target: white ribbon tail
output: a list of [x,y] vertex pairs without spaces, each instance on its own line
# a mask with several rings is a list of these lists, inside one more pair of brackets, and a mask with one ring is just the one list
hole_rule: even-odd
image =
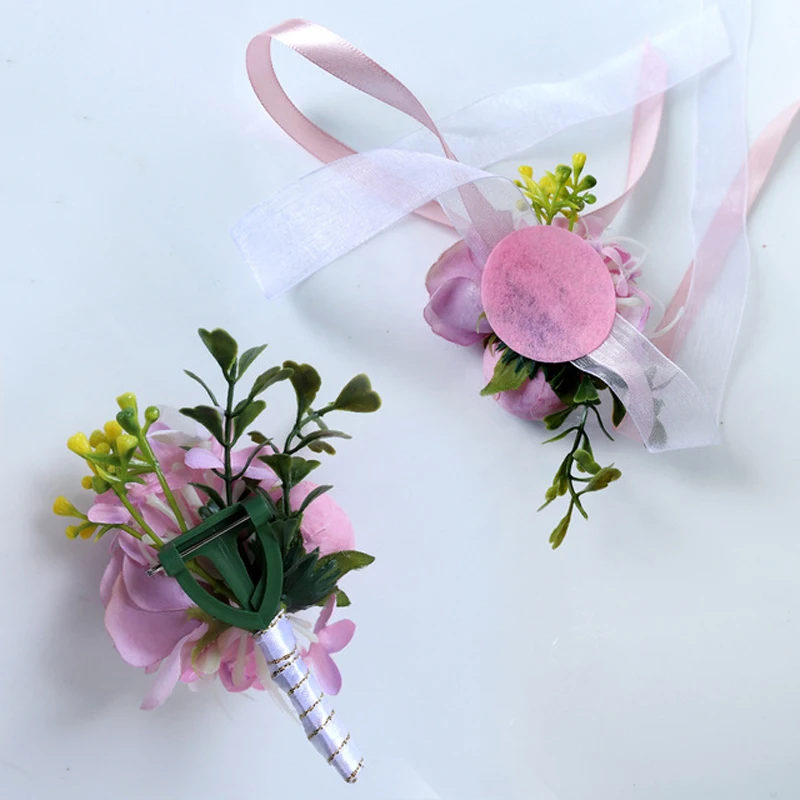
[[704,395],[687,375],[631,324],[617,314],[610,335],[595,351],[572,362],[578,368],[599,378],[606,383],[622,403],[648,450],[654,452],[706,446],[719,443],[719,434],[715,416]]

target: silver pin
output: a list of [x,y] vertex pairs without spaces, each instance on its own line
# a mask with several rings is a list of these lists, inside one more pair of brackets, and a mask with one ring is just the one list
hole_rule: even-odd
[[[212,541],[234,530],[247,520],[240,519],[227,527],[215,532],[214,534],[193,545],[184,551],[181,551],[181,556],[185,558],[203,547],[207,542]],[[146,574],[151,577],[163,571],[164,567],[160,562],[146,571]]]

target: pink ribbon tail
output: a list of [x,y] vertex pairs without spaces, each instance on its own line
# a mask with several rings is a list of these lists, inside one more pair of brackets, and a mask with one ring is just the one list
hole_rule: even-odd
[[[249,44],[246,53],[246,65],[250,81],[256,95],[266,111],[284,131],[306,150],[327,164],[357,152],[323,130],[306,117],[291,101],[277,78],[272,59],[271,44],[273,39],[289,47],[312,63],[340,80],[412,117],[436,136],[448,158],[455,157],[430,116],[412,92],[386,70],[344,39],[320,25],[306,20],[292,19],[281,23],[254,37]],[[449,227],[450,221],[438,205],[432,202],[416,210],[416,214]]]
[[691,324],[692,310],[704,302],[705,294],[724,265],[726,258],[742,229],[743,221],[740,211],[742,194],[747,186],[747,203],[746,210],[749,214],[765,184],[781,146],[800,109],[800,101],[794,103],[778,115],[765,129],[751,147],[747,160],[731,185],[724,201],[715,214],[706,234],[698,248],[696,259],[703,259],[710,269],[701,291],[692,292],[695,261],[690,265],[668,306],[657,331],[667,331],[654,341],[661,351],[670,357],[678,351]]

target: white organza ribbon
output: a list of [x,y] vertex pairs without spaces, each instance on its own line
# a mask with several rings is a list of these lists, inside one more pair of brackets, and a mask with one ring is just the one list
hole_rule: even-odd
[[510,157],[569,127],[631,108],[635,104],[702,72],[729,57],[728,40],[717,9],[713,8],[650,40],[652,45],[670,69],[665,86],[640,74],[645,47],[641,45],[583,75],[565,82],[516,88],[480,101],[445,118],[439,129],[461,161],[435,167],[420,156],[425,153],[441,162],[441,143],[428,129],[421,130],[397,142],[394,147],[344,157],[304,177],[280,191],[245,215],[231,232],[266,297],[273,298],[354,249],[431,200],[468,182],[495,176],[467,166],[486,166]]

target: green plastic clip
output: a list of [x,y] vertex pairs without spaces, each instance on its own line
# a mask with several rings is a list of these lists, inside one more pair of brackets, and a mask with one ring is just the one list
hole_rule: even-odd
[[[160,564],[149,571],[151,575],[162,571],[177,580],[183,590],[198,607],[219,621],[245,630],[258,631],[267,628],[279,610],[283,579],[283,562],[280,547],[273,528],[274,514],[267,500],[259,493],[241,502],[222,509],[199,525],[166,544],[158,553]],[[187,562],[200,557],[210,560],[238,603],[238,607],[218,599],[204,587],[187,567]]]

